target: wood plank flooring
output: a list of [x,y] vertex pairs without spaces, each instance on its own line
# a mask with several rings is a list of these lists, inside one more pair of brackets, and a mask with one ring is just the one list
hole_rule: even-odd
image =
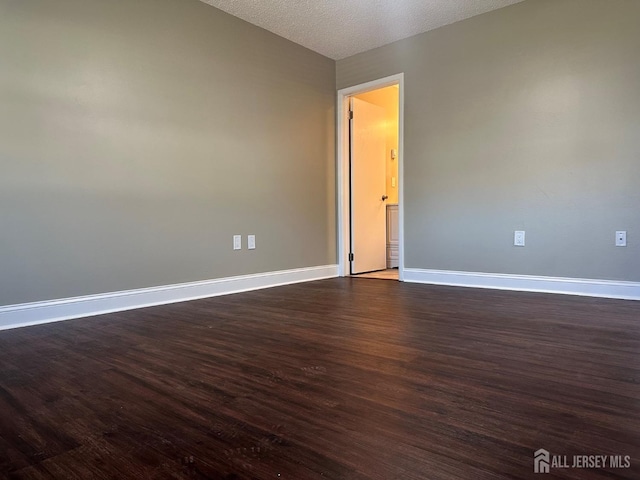
[[[430,286],[349,278],[340,278],[40,326],[0,332],[0,479],[356,479],[526,479],[531,478],[640,479],[640,302]],[[549,475],[533,474],[533,452],[541,447],[560,455],[586,454],[630,455],[629,469],[552,469]]]

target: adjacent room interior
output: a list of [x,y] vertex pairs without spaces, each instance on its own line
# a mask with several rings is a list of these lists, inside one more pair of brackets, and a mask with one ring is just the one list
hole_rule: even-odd
[[640,2],[625,0],[445,0],[310,2],[195,0],[0,0],[0,479],[34,479],[524,479],[541,474],[570,479],[640,479],[640,28]]
[[398,280],[399,254],[399,170],[398,165],[400,85],[396,83],[389,86],[379,88],[348,96],[349,112],[348,134],[343,139],[349,152],[349,175],[347,180],[349,192],[350,238],[350,274],[362,278]]

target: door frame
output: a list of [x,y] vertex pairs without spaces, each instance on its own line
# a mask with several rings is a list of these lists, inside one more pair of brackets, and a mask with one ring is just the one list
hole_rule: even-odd
[[399,235],[398,255],[399,269],[399,280],[404,282],[404,210],[403,206],[404,178],[404,170],[403,166],[404,152],[404,73],[400,73],[369,82],[338,90],[337,95],[337,175],[338,223],[338,273],[340,277],[350,276],[349,257],[351,245],[350,235],[351,231],[350,200],[349,125],[349,97],[389,86],[398,85],[399,93],[398,153],[397,157],[398,167],[398,195]]

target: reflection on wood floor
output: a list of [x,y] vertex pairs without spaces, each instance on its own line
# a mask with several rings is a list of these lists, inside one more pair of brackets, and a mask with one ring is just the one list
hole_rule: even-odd
[[399,280],[398,271],[397,267],[394,269],[389,269],[372,272],[354,275],[354,277],[361,278],[368,278],[390,280]]

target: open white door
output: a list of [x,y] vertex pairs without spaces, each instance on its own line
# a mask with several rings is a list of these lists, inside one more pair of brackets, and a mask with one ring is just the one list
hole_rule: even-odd
[[355,274],[386,269],[386,160],[385,113],[383,108],[352,97],[351,104],[352,117],[351,122],[351,249],[353,255],[351,262],[351,273]]

